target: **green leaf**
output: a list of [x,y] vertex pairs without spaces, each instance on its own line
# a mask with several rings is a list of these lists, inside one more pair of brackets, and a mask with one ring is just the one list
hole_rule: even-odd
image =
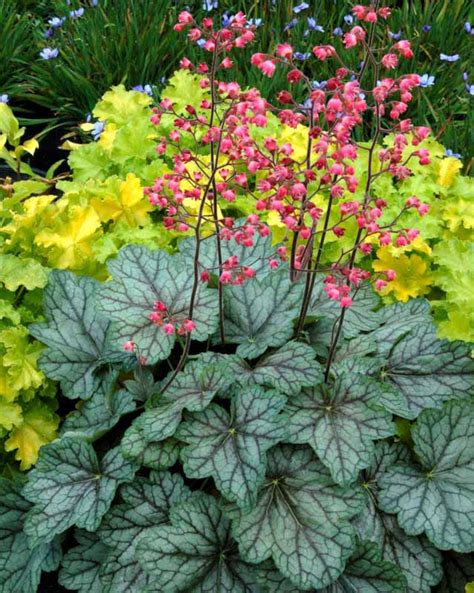
[[[400,569],[396,565],[382,560],[380,550],[377,545],[372,542],[360,542],[354,553],[348,561],[343,573],[334,583],[322,589],[313,590],[317,593],[406,593],[406,580]],[[275,571],[272,572],[268,571],[262,571],[262,584],[268,586],[268,593],[302,593],[302,590],[295,587],[286,579]]]
[[150,531],[140,542],[137,548],[139,561],[143,568],[150,576],[153,584],[146,589],[146,593],[177,593],[183,591],[192,591],[196,593],[214,592],[225,593],[251,593],[255,591],[254,584],[253,567],[240,560],[237,547],[230,535],[230,522],[223,515],[213,497],[203,494],[197,494],[188,500],[172,508],[170,514],[171,524]]
[[356,479],[359,471],[369,466],[374,458],[374,440],[385,438],[394,434],[394,426],[391,420],[391,414],[379,407],[380,388],[375,382],[358,375],[347,374],[342,377],[337,378],[332,386],[321,385],[305,391],[290,400],[287,406],[289,441],[294,443],[310,445],[324,464],[328,467],[334,480],[341,484],[348,484]]
[[446,550],[451,549],[460,552],[471,552],[474,548],[474,405],[470,402],[452,402],[446,403],[442,410],[426,410],[419,417],[412,431],[412,436],[420,465],[397,464],[387,470],[386,474],[380,478],[381,491],[379,496],[381,508],[386,512],[397,513],[400,525],[409,535],[417,535],[425,532],[428,538],[437,548]]
[[473,554],[460,554],[453,552],[443,552],[443,566],[444,574],[443,579],[433,592],[438,593],[465,593],[465,587],[468,582],[474,580],[474,558]]
[[249,510],[237,509],[228,510],[233,517],[233,533],[238,542],[242,559],[252,563],[261,562],[271,557],[282,574],[303,589],[325,587],[339,577],[354,546],[354,533],[348,519],[359,511],[361,502],[359,493],[334,485],[326,469],[322,466],[308,447],[277,446],[269,451],[266,478],[259,491],[255,508]]
[[246,362],[240,361],[234,366],[237,381],[245,385],[254,383],[272,387],[288,395],[295,395],[304,387],[312,386],[321,382],[323,377],[321,366],[315,359],[314,350],[308,345],[292,340],[276,351],[260,359],[255,367],[251,368]]
[[385,514],[379,507],[378,496],[379,489],[378,484],[386,469],[396,463],[406,463],[409,458],[409,453],[406,447],[382,442],[377,444],[376,451],[376,457],[371,467],[361,473],[361,488],[365,496],[365,502],[363,510],[356,519],[355,523],[360,536],[364,540],[374,541],[382,551],[382,558],[399,566],[402,570],[407,581],[408,593],[431,593],[431,587],[437,584],[442,577],[441,556],[438,550],[423,536],[416,537],[407,535],[399,526],[394,516]]
[[189,491],[179,475],[151,472],[149,479],[136,478],[133,483],[121,486],[120,493],[124,503],[111,508],[104,519],[98,532],[100,539],[111,549],[99,572],[103,588],[100,593],[141,593],[149,580],[138,562],[137,547],[140,541],[157,527],[168,522],[171,507],[189,497]]
[[74,437],[81,437],[87,440],[93,441],[99,438],[112,428],[120,419],[122,415],[132,412],[135,408],[135,404],[132,395],[128,392],[124,390],[116,390],[115,386],[115,382],[104,381],[93,395],[91,399],[81,403],[79,410],[74,412],[66,417],[61,429],[61,436]]
[[9,291],[16,291],[20,286],[24,286],[28,290],[32,290],[36,288],[42,288],[46,285],[48,277],[47,272],[47,268],[43,267],[38,261],[30,258],[22,258],[15,255],[7,254],[0,254],[0,280]]
[[264,477],[266,457],[265,452],[285,437],[284,420],[280,413],[287,399],[276,391],[265,391],[260,387],[240,388],[232,397],[230,413],[215,404],[210,404],[205,411],[192,414],[186,414],[176,433],[176,437],[188,445],[181,452],[185,474],[190,478],[204,478],[212,475],[218,488],[224,497],[242,507],[248,506],[254,502],[256,492]]
[[180,444],[175,439],[171,438],[156,442],[147,442],[138,425],[132,425],[126,432],[121,442],[121,451],[124,457],[141,465],[157,470],[162,470],[167,469],[175,464],[179,458]]
[[109,451],[99,463],[91,444],[78,439],[64,438],[43,447],[37,465],[29,474],[29,479],[22,494],[33,503],[33,507],[28,513],[25,523],[25,531],[34,545],[50,541],[57,535],[73,525],[92,531],[96,530],[109,507],[120,483],[132,480],[137,467],[124,460],[117,448]]
[[149,368],[140,365],[135,369],[133,380],[128,380],[124,382],[124,385],[127,390],[133,397],[136,401],[146,401],[153,395],[159,392],[159,383],[155,382],[153,374]]
[[293,319],[298,315],[303,287],[302,283],[294,283],[290,282],[287,269],[279,269],[260,279],[256,277],[247,281],[242,285],[226,286],[224,291],[225,327],[227,341],[238,344],[237,354],[244,358],[255,358],[262,354],[268,347],[279,347],[291,338],[293,333]]
[[49,378],[60,381],[63,393],[66,397],[88,399],[97,389],[102,381],[99,372],[109,360],[118,362],[130,360],[130,356],[109,347],[110,321],[97,312],[96,299],[97,282],[88,277],[79,277],[67,271],[55,270],[50,275],[48,284],[45,290],[44,305],[47,322],[30,326],[30,334],[49,347],[40,356],[40,367]]
[[[170,255],[162,251],[152,251],[142,246],[132,245],[121,250],[117,258],[109,263],[109,271],[114,279],[101,287],[98,300],[99,308],[111,319],[115,321],[113,336],[119,346],[130,339],[136,344],[141,355],[151,364],[168,357],[175,342],[175,335],[167,335],[162,328],[152,323],[149,318],[156,301],[161,301],[168,307],[167,312],[170,319],[174,322],[180,324],[188,318],[193,283],[192,270],[182,257]],[[199,341],[205,340],[216,330],[218,319],[218,306],[214,291],[200,283],[197,290],[193,315],[196,328],[193,332],[193,338]]]
[[75,538],[78,544],[67,552],[63,558],[58,578],[60,584],[64,587],[70,590],[79,591],[79,593],[104,593],[103,587],[99,577],[99,570],[107,555],[108,547],[99,540],[98,536],[94,533],[89,533],[85,531],[75,530]]
[[56,542],[31,547],[27,537],[23,530],[23,523],[24,517],[32,505],[21,496],[21,489],[19,485],[0,477],[0,591],[7,593],[37,593],[42,571],[54,570],[53,555],[53,549],[56,549]]
[[195,412],[203,411],[208,405],[219,390],[223,390],[229,387],[233,379],[224,366],[214,362],[206,355],[201,356],[187,364],[183,372],[179,373],[166,392],[159,397],[157,407],[147,410],[134,422],[134,426],[139,428],[146,440],[150,442],[160,441],[174,434],[180,422],[183,409]]
[[437,339],[433,327],[423,324],[417,326],[391,349],[386,365],[381,374],[382,379],[394,386],[405,397],[409,410],[408,419],[414,419],[424,408],[440,408],[444,402],[450,399],[458,399],[471,395],[474,391],[474,362],[470,356],[470,347],[463,342],[451,342]]

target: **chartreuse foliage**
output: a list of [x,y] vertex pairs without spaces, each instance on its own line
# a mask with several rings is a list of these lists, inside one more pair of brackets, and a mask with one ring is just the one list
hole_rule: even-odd
[[[31,331],[45,345],[38,364],[44,374],[61,382],[64,396],[80,401],[64,422],[59,437],[41,450],[37,465],[25,477],[25,482],[0,481],[0,591],[14,592],[20,579],[22,591],[37,591],[42,571],[58,570],[58,580],[66,589],[83,593],[288,592],[441,593],[463,591],[473,574],[474,492],[474,364],[467,344],[437,340],[426,301],[381,306],[375,298],[365,305],[369,322],[362,326],[362,307],[355,306],[337,349],[334,363],[325,381],[328,342],[335,317],[330,305],[315,311],[300,342],[293,339],[292,325],[281,331],[282,308],[290,320],[297,316],[292,292],[286,283],[287,271],[282,267],[237,286],[224,286],[226,343],[224,348],[217,334],[216,288],[202,284],[196,303],[196,335],[188,362],[175,376],[168,364],[174,365],[182,346],[152,324],[146,315],[155,300],[166,299],[178,324],[189,309],[193,270],[186,241],[181,252],[173,255],[139,246],[126,247],[109,266],[111,279],[103,283],[62,270],[50,274],[44,302],[44,322],[34,324]],[[258,314],[250,325],[242,303],[252,303],[258,290]],[[120,349],[125,337],[137,344],[134,357]],[[270,241],[260,248],[262,258],[274,251]],[[201,258],[214,258],[210,241]]]

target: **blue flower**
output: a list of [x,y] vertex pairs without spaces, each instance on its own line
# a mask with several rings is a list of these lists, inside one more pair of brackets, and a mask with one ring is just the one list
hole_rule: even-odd
[[317,24],[315,19],[311,17],[309,17],[307,18],[308,26],[309,30],[312,30],[317,31],[323,33],[325,32],[323,27]]
[[388,33],[389,37],[391,37],[394,41],[398,41],[401,37],[402,35],[402,31],[400,30],[396,33],[394,33],[390,31]]
[[252,19],[248,19],[247,22],[250,26],[254,26],[257,28],[262,25],[263,20],[260,18],[250,18]]
[[445,156],[452,157],[460,159],[462,159],[462,155],[458,153],[454,153],[451,149],[446,149],[445,152]]
[[7,94],[1,94],[0,97],[0,103],[2,103],[7,104],[9,101],[9,95]]
[[464,28],[465,32],[471,35],[474,35],[474,28],[469,21],[464,23]]
[[342,36],[344,33],[341,27],[337,27],[332,31],[333,35],[338,36]]
[[202,48],[205,45],[206,41],[205,39],[201,38],[196,41],[196,43],[197,45]]
[[293,18],[284,28],[284,31],[287,31],[295,27],[298,23],[298,19],[297,18]]
[[303,61],[307,59],[311,56],[311,53],[309,52],[305,53],[299,52],[295,52],[294,54],[294,58],[298,60]]
[[432,28],[432,26],[428,24],[424,24],[426,25],[423,25],[422,30],[423,32],[428,33]]
[[79,18],[79,17],[83,16],[84,12],[84,8],[83,7],[79,8],[80,9],[70,11],[70,17],[73,19]]
[[58,57],[59,52],[60,51],[56,48],[45,47],[39,54],[42,59],[46,60],[50,60],[55,58]]
[[53,17],[47,20],[48,24],[54,29],[55,28],[59,28],[64,24],[65,20],[65,18]]
[[143,85],[137,85],[133,87],[132,86],[132,90],[146,94],[151,97],[153,94],[152,86],[150,84],[147,84]]
[[46,39],[48,39],[53,36],[54,32],[55,31],[51,28],[49,28],[43,33],[43,37]]
[[226,13],[224,13],[221,19],[222,27],[228,27],[231,23],[234,18],[234,16],[232,15],[230,16]]
[[98,140],[98,139],[104,130],[106,121],[98,121],[93,124],[93,127],[90,133],[92,134],[94,140]]
[[324,89],[326,87],[327,81],[320,81],[320,82],[315,80],[315,81],[310,82],[313,89],[318,90]]
[[348,25],[352,25],[354,21],[353,16],[350,14],[344,16],[344,22]]
[[308,8],[309,8],[309,4],[306,2],[302,2],[302,3],[294,7],[293,10],[294,13],[297,14]]
[[466,84],[466,89],[468,93],[472,96],[474,96],[474,84],[468,85],[470,84]]
[[468,74],[467,72],[463,72],[462,78],[464,82],[467,82],[468,80]]
[[440,55],[440,59],[443,61],[451,62],[455,62],[459,60],[460,59],[460,55],[458,54],[449,55],[442,53]]
[[92,0],[91,4],[93,8],[94,7],[97,7],[98,5],[99,0]]
[[202,9],[208,12],[218,8],[218,0],[204,0],[202,3]]
[[433,76],[428,74],[424,74],[420,76],[419,86],[423,88],[426,88],[434,85],[435,80],[435,76]]

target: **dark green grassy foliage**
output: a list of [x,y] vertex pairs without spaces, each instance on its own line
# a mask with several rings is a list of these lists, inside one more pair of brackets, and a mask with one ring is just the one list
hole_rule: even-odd
[[[172,28],[178,12],[188,5],[196,16],[207,14],[217,17],[243,10],[250,18],[263,19],[257,31],[257,43],[235,56],[237,66],[228,73],[243,85],[259,87],[265,96],[271,97],[285,85],[285,73],[279,68],[272,79],[267,79],[249,63],[252,52],[272,50],[277,42],[288,40],[302,53],[319,43],[333,43],[340,48],[340,38],[331,35],[335,27],[349,28],[343,17],[348,14],[352,3],[348,0],[323,0],[311,3],[311,8],[296,14],[292,10],[299,2],[287,0],[278,0],[274,7],[272,0],[220,0],[218,10],[204,11],[200,0],[192,2],[159,0],[101,0],[94,9],[89,0],[77,1],[68,6],[64,0],[32,2],[28,1],[0,0],[0,29],[7,33],[2,35],[0,85],[0,92],[22,97],[40,105],[64,123],[74,124],[84,119],[105,91],[112,85],[122,82],[129,87],[141,84],[155,84],[159,93],[163,78],[167,78],[178,66],[179,59],[185,54],[197,62],[200,51],[197,47],[191,49]],[[401,65],[405,70],[435,76],[434,85],[420,91],[408,114],[419,124],[429,125],[447,147],[462,154],[466,161],[472,155],[474,118],[471,98],[461,75],[467,71],[469,85],[474,82],[474,73],[469,73],[469,63],[474,37],[464,30],[464,22],[474,22],[474,10],[467,0],[397,1],[390,0],[386,3],[395,9],[389,25],[394,34],[402,30],[402,36],[412,41],[416,59]],[[69,20],[46,41],[43,36],[47,26],[47,17],[68,15],[70,10],[85,7],[84,16]],[[333,68],[333,64],[317,62],[313,58],[307,61],[308,74],[317,81],[326,80]],[[61,51],[57,59],[45,61],[38,57],[38,52],[45,46],[56,47]],[[313,17],[326,33],[312,31],[305,37],[308,16]],[[460,59],[452,63],[439,60],[440,53],[460,55]],[[285,31],[285,26],[297,16],[298,22],[294,27]],[[32,23],[36,38],[35,44],[30,43]],[[369,137],[371,130],[366,128],[365,137]],[[429,31],[423,30],[424,25],[432,26]],[[21,16],[15,16],[14,7]]]

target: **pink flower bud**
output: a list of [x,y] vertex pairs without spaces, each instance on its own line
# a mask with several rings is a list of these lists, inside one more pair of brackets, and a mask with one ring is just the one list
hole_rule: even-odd
[[127,352],[133,352],[135,348],[135,345],[133,341],[128,341],[123,344],[123,350]]
[[173,335],[175,332],[175,328],[173,324],[172,323],[168,323],[163,326],[164,333],[168,335]]

